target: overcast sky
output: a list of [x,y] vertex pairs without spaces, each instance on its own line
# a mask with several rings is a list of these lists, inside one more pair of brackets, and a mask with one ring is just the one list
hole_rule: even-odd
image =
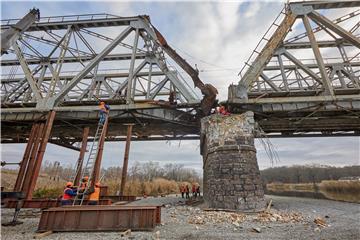
[[[141,2],[108,2],[104,1],[80,2],[67,1],[59,2],[41,2],[37,1],[17,2],[11,2],[1,1],[1,19],[19,18],[26,14],[33,7],[39,8],[42,16],[100,13],[109,13],[121,16],[144,15],[149,15],[153,24],[159,29],[171,45],[188,61],[193,65],[197,64],[200,71],[200,75],[204,82],[211,83],[219,89],[220,100],[225,100],[229,84],[239,82],[237,74],[263,34],[283,7],[285,1],[256,1],[246,2],[242,1],[220,2],[175,2],[171,1]],[[275,139],[271,140],[279,156],[279,161],[273,165],[278,166],[298,164],[324,164],[338,166],[359,164],[360,141],[359,137],[344,137],[340,138],[297,138]],[[202,169],[202,161],[199,151],[199,141],[174,141],[170,142],[132,142],[129,165],[135,161],[143,162],[150,161],[155,161],[161,164],[172,163],[182,163],[186,167],[194,168],[200,173]],[[44,159],[50,161],[60,161],[63,165],[74,164],[78,156],[78,152],[62,148],[49,144]],[[122,165],[124,143],[106,143],[102,166],[111,166]],[[7,144],[2,146],[1,152],[2,160],[13,162],[21,160],[25,144]],[[263,169],[271,166],[270,162],[260,144],[257,142],[259,166]],[[347,12],[341,9],[332,12],[333,16],[342,16]]]

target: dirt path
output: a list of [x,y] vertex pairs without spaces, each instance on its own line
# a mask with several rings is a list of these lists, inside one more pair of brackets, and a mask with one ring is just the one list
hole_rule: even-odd
[[[302,198],[271,196],[266,197],[273,199],[272,216],[290,216],[295,213],[301,216],[299,221],[275,221],[265,222],[259,221],[259,215],[238,215],[237,221],[233,221],[231,213],[213,212],[204,212],[199,207],[180,206],[182,199],[174,196],[162,198],[148,198],[134,202],[130,205],[167,205],[162,210],[162,225],[155,228],[154,232],[135,232],[131,233],[131,239],[156,239],[155,236],[159,235],[161,239],[252,239],[328,239],[347,239],[351,240],[360,239],[360,204],[339,202],[327,200],[322,200]],[[36,229],[39,219],[30,214],[24,219],[25,211],[20,219],[24,224],[14,227],[1,227],[1,239],[31,239]],[[99,232],[97,233],[55,233],[42,239],[127,239],[127,237],[121,238],[119,232]],[[2,209],[2,222],[10,221],[13,211],[14,210]],[[320,227],[313,222],[316,217],[320,217],[326,221],[326,227]],[[260,230],[257,232],[253,229]]]

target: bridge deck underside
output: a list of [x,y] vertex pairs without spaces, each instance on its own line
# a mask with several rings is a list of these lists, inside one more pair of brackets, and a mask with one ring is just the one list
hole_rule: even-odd
[[[197,123],[189,113],[171,109],[161,109],[156,109],[119,110],[111,110],[109,118],[109,129],[107,135],[107,141],[117,141],[124,140],[126,136],[127,126],[123,124],[134,123],[133,134],[134,140],[159,140],[170,139],[187,138],[191,139],[198,136],[199,129]],[[82,129],[85,127],[90,127],[89,139],[93,137],[95,133],[99,118],[97,110],[88,111],[84,110],[58,111],[57,112],[51,135],[51,139],[69,142],[77,142],[81,141],[82,135]],[[2,114],[1,139],[3,143],[25,142],[30,132],[31,126],[36,120],[40,120],[47,114],[32,112],[28,112],[5,112]]]
[[339,135],[360,135],[360,100],[347,100],[334,102],[330,101],[324,101],[302,102],[283,101],[286,99],[276,98],[264,99],[250,99],[246,102],[236,101],[229,102],[230,109],[234,113],[241,113],[249,110],[254,112],[256,120],[263,131],[269,135],[274,134],[284,137],[289,136],[314,135],[318,134],[322,136]]
[[[360,101],[315,102],[292,103],[266,99],[250,99],[247,103],[231,102],[229,104],[232,113],[242,113],[249,110],[255,112],[255,119],[263,131],[271,137],[316,136],[355,136],[360,135]],[[200,128],[193,115],[176,109],[157,108],[126,110],[114,106],[110,113],[109,130],[107,136],[107,141],[121,141],[126,139],[126,123],[135,123],[133,134],[133,140],[139,140],[143,141],[154,140],[198,139]],[[83,127],[90,127],[90,140],[94,135],[98,120],[98,112],[95,106],[85,106],[81,109],[72,107],[70,112],[63,107],[57,112],[51,137],[52,141],[71,143],[81,141]],[[46,114],[37,112],[33,112],[26,109],[16,111],[12,109],[2,113],[1,140],[4,143],[26,142],[32,123],[37,120],[42,119]]]

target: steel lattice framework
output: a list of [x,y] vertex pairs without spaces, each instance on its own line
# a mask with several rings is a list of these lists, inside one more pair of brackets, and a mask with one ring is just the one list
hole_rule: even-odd
[[[26,142],[32,122],[44,119],[50,109],[57,111],[50,142],[73,148],[73,143],[82,141],[82,128],[90,126],[90,136],[94,135],[93,129],[98,119],[97,99],[104,100],[111,105],[109,130],[107,140],[124,140],[126,133],[125,123],[135,123],[133,140],[198,139],[199,129],[197,111],[203,102],[189,82],[190,76],[198,88],[206,85],[194,81],[198,74],[193,72],[184,78],[178,69],[190,68],[186,63],[179,64],[179,59],[160,34],[151,24],[148,16],[122,17],[106,14],[60,16],[41,18],[33,11],[22,19],[2,20],[1,70],[2,142]],[[241,72],[241,80],[238,85],[229,86],[228,107],[236,114],[252,109],[261,128],[272,137],[302,136],[359,135],[360,127],[360,90],[359,86],[360,62],[359,18],[360,14],[360,1],[309,1],[288,3],[261,40]],[[350,13],[337,18],[327,17],[328,9],[351,9]],[[292,34],[292,29],[305,29],[301,35]]]
[[[249,109],[255,111],[259,125],[268,133],[281,133],[280,137],[289,136],[300,136],[306,133],[310,135],[359,135],[360,127],[360,82],[359,78],[360,74],[360,1],[310,1],[308,2],[293,2],[285,6],[261,40],[240,72],[241,79],[238,85],[229,86],[229,104],[233,111],[242,112]],[[329,19],[325,14],[332,14],[328,9],[344,8],[350,10],[350,12],[334,19]],[[303,33],[294,35],[293,30],[303,29]]]
[[48,17],[38,18],[36,22],[29,24],[29,19],[35,21],[37,13],[29,14],[21,20],[17,19],[3,20],[1,25],[2,33],[2,47],[2,54],[1,64],[2,142],[17,142],[26,141],[26,134],[32,121],[41,119],[48,110],[53,109],[58,113],[52,134],[54,138],[65,144],[69,142],[73,143],[81,139],[81,130],[84,126],[97,124],[97,103],[99,99],[108,102],[112,107],[110,115],[111,123],[107,140],[122,140],[127,128],[122,127],[123,123],[131,122],[138,123],[134,130],[139,139],[161,139],[194,138],[199,131],[195,113],[201,102],[200,94],[188,83],[190,77],[185,78],[179,74],[179,67],[163,50],[148,16],[122,17],[104,14]]

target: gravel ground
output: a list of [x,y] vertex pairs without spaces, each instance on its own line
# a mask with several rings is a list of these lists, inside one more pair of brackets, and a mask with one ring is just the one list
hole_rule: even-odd
[[[162,224],[156,227],[153,232],[132,232],[130,237],[121,237],[119,232],[75,233],[55,233],[41,239],[77,239],[75,240],[88,239],[158,239],[157,236],[161,239],[209,239],[213,240],[218,239],[277,239],[281,240],[294,239],[341,239],[354,240],[360,239],[360,204],[339,202],[328,200],[322,200],[303,198],[272,196],[266,196],[273,200],[272,212],[282,215],[282,214],[299,212],[302,220],[296,221],[283,221],[264,222],[258,221],[258,214],[248,215],[240,215],[242,220],[237,222],[231,222],[230,217],[233,213],[215,212],[207,212],[203,211],[198,207],[181,206],[183,200],[175,196],[169,196],[162,198],[149,198],[136,201],[129,205],[166,205],[162,209]],[[19,220],[25,222],[21,225],[10,227],[1,227],[1,239],[5,240],[22,239],[32,239],[36,230],[39,219],[39,210],[22,210]],[[12,218],[13,210],[7,209],[2,209],[1,218],[2,222],[9,222]],[[313,222],[316,217],[320,217],[326,221],[327,227],[320,227]],[[194,220],[200,220],[200,224],[194,224]],[[255,228],[261,232],[256,232]]]

